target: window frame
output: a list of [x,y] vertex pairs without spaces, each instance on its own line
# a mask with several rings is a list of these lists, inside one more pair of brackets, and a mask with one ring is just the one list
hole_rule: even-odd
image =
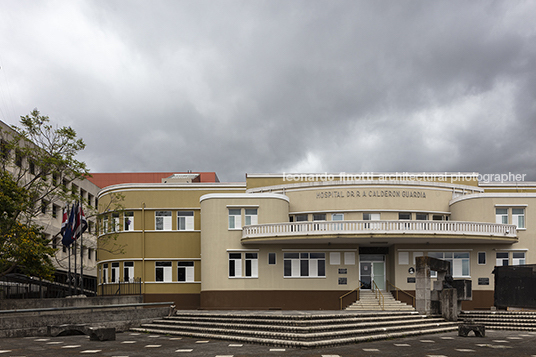
[[[170,261],[155,261],[155,282],[161,282],[165,283],[172,282],[172,271],[173,263]],[[161,276],[161,280],[159,280],[159,275],[161,275],[157,272],[160,270],[162,271]]]
[[[183,283],[191,283],[195,282],[195,262],[193,261],[178,261],[177,264],[177,281]],[[184,280],[180,280],[183,278],[184,276]]]
[[[171,231],[172,229],[172,211],[155,211],[155,230],[158,231]],[[160,218],[161,220],[161,228],[159,228],[160,224],[159,223]]]
[[228,230],[241,230],[242,228],[241,219],[242,213],[242,209],[240,208],[228,208]]
[[179,211],[177,211],[177,230],[182,231],[193,231],[194,229],[194,221],[195,215],[194,211],[190,210],[189,211],[183,210]]
[[284,278],[326,278],[326,253],[322,252],[285,252],[283,257],[284,265],[284,270],[283,272]]

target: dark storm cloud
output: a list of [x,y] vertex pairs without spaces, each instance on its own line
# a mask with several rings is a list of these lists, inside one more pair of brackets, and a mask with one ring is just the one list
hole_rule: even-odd
[[[9,76],[9,89],[0,82],[0,88],[14,99],[0,100],[0,106],[12,106],[20,116],[37,107],[60,123],[73,125],[89,146],[82,156],[94,171],[172,171],[193,170],[216,171],[224,181],[243,180],[245,172],[322,171],[467,171],[528,173],[535,179],[536,89],[534,2],[508,1],[407,1],[48,1],[36,3],[5,1],[0,6],[0,64]],[[5,110],[1,110],[8,123],[17,121]]]

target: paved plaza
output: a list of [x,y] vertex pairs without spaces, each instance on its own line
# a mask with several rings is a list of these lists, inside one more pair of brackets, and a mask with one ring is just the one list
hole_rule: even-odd
[[151,356],[201,356],[205,357],[276,356],[309,356],[314,357],[357,356],[430,356],[435,357],[444,356],[448,357],[461,356],[536,356],[536,332],[487,330],[485,338],[469,337],[459,337],[454,332],[378,341],[342,346],[337,346],[315,349],[299,349],[250,344],[235,343],[227,341],[179,337],[168,335],[156,335],[130,332],[118,333],[116,341],[90,341],[87,336],[40,337],[12,338],[0,339],[0,356],[20,357],[25,356],[53,357],[70,356],[114,356],[118,357]]

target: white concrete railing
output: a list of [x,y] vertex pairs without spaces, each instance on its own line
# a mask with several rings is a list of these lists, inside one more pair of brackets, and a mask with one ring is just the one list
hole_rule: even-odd
[[476,235],[497,236],[503,238],[513,238],[517,237],[516,225],[476,222],[446,221],[411,221],[407,220],[383,221],[368,221],[319,221],[264,224],[245,226],[243,228],[242,238],[250,238],[280,236],[314,235],[337,234],[372,234],[376,233],[383,234],[431,234]]

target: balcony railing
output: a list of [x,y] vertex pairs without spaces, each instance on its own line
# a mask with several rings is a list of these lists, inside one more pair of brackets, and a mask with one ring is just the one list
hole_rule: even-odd
[[243,227],[243,231],[242,238],[259,238],[283,236],[346,234],[426,234],[459,235],[492,236],[504,238],[517,238],[516,225],[476,222],[446,221],[406,221],[402,220],[388,221],[369,221],[326,221],[300,222],[265,224],[246,226]]

